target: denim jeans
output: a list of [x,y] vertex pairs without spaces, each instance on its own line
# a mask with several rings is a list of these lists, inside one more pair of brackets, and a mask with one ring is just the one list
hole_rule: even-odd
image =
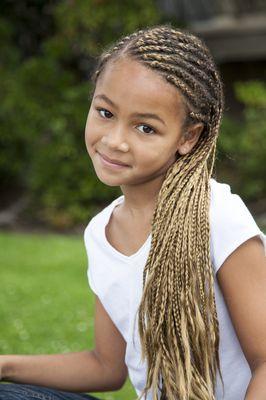
[[32,385],[15,383],[0,383],[0,400],[33,400],[37,399],[42,400],[99,400],[92,396],[88,395],[84,393],[76,393],[61,391],[54,389],[41,386]]

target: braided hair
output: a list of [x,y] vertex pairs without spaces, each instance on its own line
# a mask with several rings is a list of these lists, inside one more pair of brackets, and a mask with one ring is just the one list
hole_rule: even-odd
[[219,356],[219,326],[215,300],[213,270],[210,257],[210,227],[209,223],[210,181],[214,165],[216,145],[223,109],[223,89],[217,68],[209,51],[201,40],[187,31],[173,28],[169,25],[160,25],[140,30],[123,38],[102,54],[92,78],[95,85],[98,78],[109,63],[124,57],[135,60],[157,72],[168,82],[175,86],[181,95],[186,109],[185,126],[201,122],[204,126],[201,135],[196,144],[189,153],[178,157],[168,170],[161,188],[153,216],[151,249],[143,273],[143,293],[138,312],[138,325],[141,343],[142,359],[147,361],[147,375],[146,384],[141,395],[146,398],[148,391],[152,390],[153,400],[214,400],[217,369],[222,381]]

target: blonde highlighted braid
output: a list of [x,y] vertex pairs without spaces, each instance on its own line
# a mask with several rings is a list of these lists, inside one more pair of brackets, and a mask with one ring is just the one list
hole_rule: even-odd
[[142,394],[145,398],[150,389],[153,394],[153,400],[214,400],[217,370],[221,376],[219,356],[219,327],[215,302],[213,270],[210,257],[210,227],[209,223],[210,183],[215,157],[216,143],[223,110],[223,91],[220,77],[209,51],[200,39],[187,32],[175,29],[168,25],[162,25],[149,28],[136,32],[124,38],[101,56],[93,77],[95,83],[108,63],[126,57],[136,60],[157,72],[178,89],[182,96],[188,114],[183,126],[201,122],[205,125],[198,141],[190,153],[178,157],[175,163],[169,168],[159,194],[153,217],[151,249],[143,273],[143,294],[138,313],[139,330],[142,349],[142,359],[147,361],[147,380]]

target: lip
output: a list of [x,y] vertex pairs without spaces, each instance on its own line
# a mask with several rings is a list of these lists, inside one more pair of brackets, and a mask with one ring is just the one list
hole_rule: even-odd
[[101,153],[97,151],[97,152],[101,159],[104,163],[105,164],[116,167],[129,167],[129,165],[121,162],[121,161],[113,159],[112,159]]

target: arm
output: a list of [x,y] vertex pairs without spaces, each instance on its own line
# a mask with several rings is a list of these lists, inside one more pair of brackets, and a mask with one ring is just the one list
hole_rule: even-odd
[[245,242],[234,251],[226,260],[217,273],[217,278],[225,300],[233,324],[241,346],[245,356],[249,364],[252,374],[252,378],[250,382],[245,396],[245,400],[264,400],[266,397],[266,267],[264,251],[261,240],[257,237],[253,237]]
[[122,386],[127,377],[127,369],[124,362],[125,350],[125,342],[121,335],[106,312],[98,298],[96,296],[95,315],[95,350],[62,354],[44,355],[6,355],[0,356],[0,378],[5,381],[33,384],[50,387],[61,390],[81,392],[87,392],[117,390]]
[[266,397],[266,362],[262,362],[253,370],[252,374],[252,378],[250,382],[246,393],[245,400],[264,400]]

